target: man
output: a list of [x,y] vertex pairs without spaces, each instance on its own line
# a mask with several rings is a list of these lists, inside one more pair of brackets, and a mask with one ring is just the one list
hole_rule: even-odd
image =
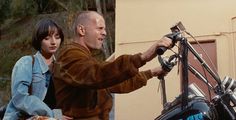
[[69,44],[64,46],[59,53],[55,67],[54,74],[54,79],[55,89],[57,100],[57,107],[62,109],[63,114],[70,117],[74,119],[85,120],[109,120],[109,112],[112,107],[112,97],[110,93],[127,93],[135,90],[141,87],[146,85],[147,80],[155,76],[161,75],[166,72],[159,67],[153,69],[140,72],[137,70],[147,62],[153,59],[156,55],[156,49],[161,46],[169,48],[172,44],[170,39],[165,37],[160,40],[155,42],[148,50],[143,53],[139,53],[134,55],[123,55],[119,57],[112,62],[100,62],[91,56],[90,50],[95,49],[101,49],[103,41],[104,41],[106,36],[105,23],[104,19],[101,15],[96,12],[92,11],[86,11],[80,13],[75,20],[73,28],[75,33],[74,35],[73,42]]

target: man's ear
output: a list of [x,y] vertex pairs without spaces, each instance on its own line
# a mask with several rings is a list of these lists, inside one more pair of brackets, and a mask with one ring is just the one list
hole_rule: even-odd
[[84,36],[85,34],[85,27],[84,26],[79,24],[78,26],[77,24],[77,32],[80,36]]

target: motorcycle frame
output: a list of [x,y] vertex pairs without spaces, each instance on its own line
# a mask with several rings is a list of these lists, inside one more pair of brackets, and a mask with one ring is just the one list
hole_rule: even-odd
[[[197,52],[188,41],[187,38],[183,37],[180,40],[180,50],[181,48],[180,55],[181,64],[182,78],[182,86],[183,84],[182,90],[183,94],[182,99],[183,103],[182,105],[182,109],[186,108],[188,104],[188,83],[189,85],[188,70],[189,70],[196,76],[199,78],[211,88],[214,89],[212,85],[208,83],[206,79],[195,69],[190,65],[188,63],[188,51],[190,51],[197,59],[200,63],[207,71],[213,78],[217,83],[220,88],[221,86],[221,81],[219,77],[209,66],[200,56]],[[221,87],[220,90],[222,90]]]
[[[182,82],[183,86],[182,91],[183,91],[182,102],[182,107],[181,105],[182,110],[183,110],[188,107],[188,86],[189,82],[188,75],[188,70],[194,74],[195,76],[201,80],[212,89],[216,93],[220,99],[218,99],[226,111],[228,111],[229,115],[231,119],[236,119],[236,116],[234,116],[235,113],[233,109],[227,106],[229,106],[230,97],[228,97],[220,98],[219,96],[225,96],[225,93],[221,85],[221,81],[219,77],[209,66],[200,56],[197,52],[188,41],[187,38],[183,37],[180,41],[180,46],[181,50],[180,53],[181,67],[180,65],[182,72]],[[217,83],[217,87],[213,87],[209,82],[207,82],[206,78],[192,66],[188,63],[188,50],[195,56],[200,63],[207,71]],[[227,102],[223,102],[226,100],[227,100]]]

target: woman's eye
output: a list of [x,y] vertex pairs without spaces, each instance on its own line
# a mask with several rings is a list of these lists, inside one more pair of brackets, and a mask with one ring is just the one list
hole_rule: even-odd
[[54,38],[59,39],[60,39],[60,36],[57,36]]
[[45,40],[49,40],[50,39],[49,35],[48,37],[45,37]]
[[60,37],[58,33],[57,35],[55,35],[56,40],[57,39],[60,39]]

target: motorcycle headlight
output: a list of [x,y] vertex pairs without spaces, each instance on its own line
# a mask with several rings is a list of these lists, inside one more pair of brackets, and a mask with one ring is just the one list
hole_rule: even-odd
[[229,94],[230,100],[234,103],[232,104],[236,105],[236,80],[233,79],[227,76],[226,76],[222,82],[221,85],[223,89],[224,91],[225,89],[225,93]]
[[195,84],[193,83],[189,85],[188,88],[189,92],[188,90],[189,93],[189,96],[187,97],[191,97],[190,98],[194,96],[198,96],[206,98],[205,97],[204,91],[203,93],[202,90]]
[[236,86],[236,81],[233,79],[227,76],[226,76],[222,82],[221,85],[224,89],[225,91],[229,91],[236,92],[236,88],[235,90]]

